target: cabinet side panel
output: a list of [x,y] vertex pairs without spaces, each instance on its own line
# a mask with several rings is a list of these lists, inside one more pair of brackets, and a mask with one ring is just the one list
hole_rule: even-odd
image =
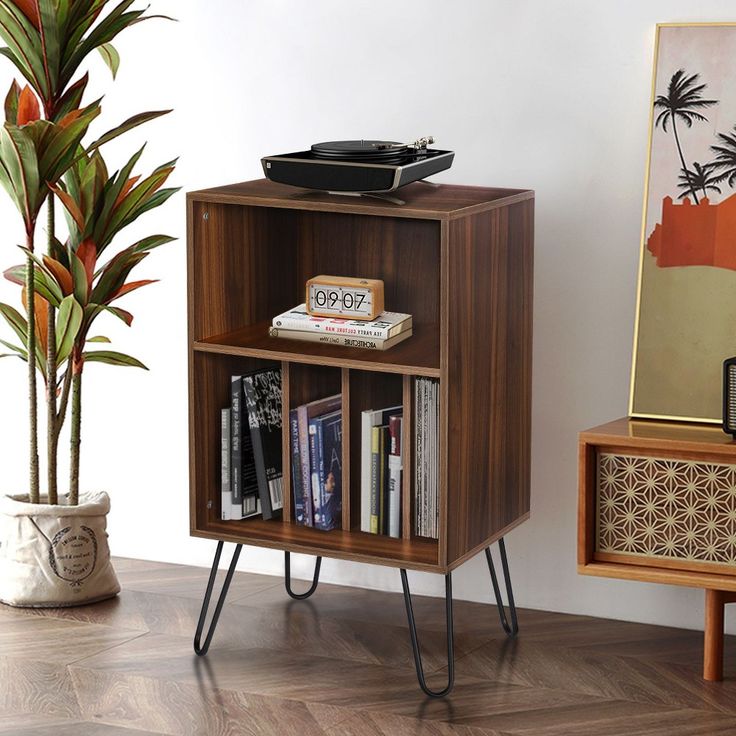
[[531,372],[532,348],[533,212],[533,199],[504,208],[451,222],[447,262],[448,314],[448,358],[447,362],[448,416],[448,497],[447,502],[448,564],[489,541],[530,512]]

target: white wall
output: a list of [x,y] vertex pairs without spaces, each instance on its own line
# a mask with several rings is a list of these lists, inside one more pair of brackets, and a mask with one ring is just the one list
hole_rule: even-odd
[[[455,166],[439,178],[444,182],[534,188],[537,196],[536,243],[532,519],[509,536],[508,546],[519,605],[699,628],[702,618],[702,592],[576,576],[576,431],[626,414],[655,22],[736,19],[728,0],[658,0],[603,3],[586,0],[361,1],[233,0],[156,0],[151,10],[177,16],[179,24],[156,21],[134,27],[118,44],[123,63],[114,87],[97,59],[91,68],[97,90],[107,90],[104,119],[110,124],[138,110],[174,107],[175,113],[107,151],[117,167],[141,140],[151,140],[143,160],[148,168],[180,154],[176,182],[188,190],[259,177],[261,155],[300,149],[315,141],[361,136],[402,140],[433,133],[439,145],[456,150]],[[188,538],[184,201],[183,193],[129,234],[166,231],[182,238],[178,243],[156,252],[142,268],[142,277],[161,277],[163,282],[126,298],[137,318],[132,330],[113,324],[105,332],[149,365],[151,373],[91,365],[85,376],[83,487],[108,489],[114,498],[109,530],[114,554],[208,566],[215,544]],[[24,365],[7,359],[0,363],[0,489],[26,489]],[[322,580],[395,590],[401,587],[395,570],[326,560]],[[488,601],[491,587],[482,555],[454,574],[456,597]],[[0,205],[0,266],[14,262],[13,244],[21,239],[15,214],[4,199]],[[242,558],[242,569],[281,574],[282,554],[248,547]],[[440,576],[412,575],[416,592],[443,593]],[[11,73],[6,63],[0,64],[0,91],[7,89]],[[311,574],[311,559],[296,559],[296,573]],[[16,299],[15,289],[0,284],[0,300]]]

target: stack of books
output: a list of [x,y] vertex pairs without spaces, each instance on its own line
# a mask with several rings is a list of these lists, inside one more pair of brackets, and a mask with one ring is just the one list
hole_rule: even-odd
[[381,313],[376,320],[366,321],[312,316],[307,311],[305,303],[274,318],[269,332],[270,336],[275,337],[376,350],[386,350],[412,336],[412,315],[386,311]]
[[415,378],[415,425],[414,429],[415,451],[415,500],[414,529],[416,535],[435,539],[439,537],[438,518],[438,496],[439,484],[438,480],[439,454],[439,382],[435,379]]
[[342,515],[342,398],[341,393],[291,409],[289,414],[290,444],[295,523],[323,530],[329,530],[341,527]]
[[396,406],[385,409],[362,411],[361,419],[361,531],[374,534],[381,534],[398,538],[401,530],[402,464],[402,406]]
[[280,370],[269,369],[231,377],[231,406],[221,409],[221,519],[226,520],[242,519],[261,514],[266,519],[274,518],[283,507],[282,450],[282,382]]

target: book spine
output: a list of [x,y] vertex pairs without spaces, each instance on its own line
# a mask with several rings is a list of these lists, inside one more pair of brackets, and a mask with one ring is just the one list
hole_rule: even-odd
[[310,455],[311,477],[312,500],[313,506],[313,526],[316,528],[322,528],[322,499],[323,495],[322,482],[323,467],[322,426],[321,419],[319,417],[309,420],[309,445]]
[[388,535],[397,539],[400,535],[401,485],[402,469],[401,440],[402,416],[391,416],[389,420],[390,450],[388,461],[389,465],[389,526]]
[[292,409],[289,414],[289,419],[291,450],[291,469],[292,487],[294,503],[294,518],[296,523],[300,525],[305,525],[305,518],[304,499],[302,483],[302,471],[299,444],[298,413],[296,409]]
[[256,468],[258,492],[264,518],[273,518],[283,507],[282,398],[282,384],[281,371],[270,369],[250,374],[244,384],[250,431]]
[[430,484],[431,450],[429,438],[429,387],[427,379],[422,379],[423,389],[423,415],[422,426],[424,449],[425,447],[424,456],[423,469],[424,481],[423,485],[424,489],[423,508],[423,536],[427,537],[429,534],[429,522]]
[[367,533],[371,533],[371,457],[372,411],[362,411],[361,418],[361,531]]
[[367,337],[345,336],[322,332],[314,332],[299,330],[287,330],[282,328],[270,327],[268,334],[272,337],[319,343],[340,346],[376,350],[386,350],[398,343],[412,336],[412,330],[408,329],[389,339],[380,339]]
[[242,377],[234,374],[231,378],[231,485],[232,505],[242,504],[243,495],[242,490],[243,477],[242,466],[242,442],[243,426]]
[[341,526],[342,518],[342,416],[338,413],[322,418],[321,424],[321,430],[318,436],[320,440],[320,460],[322,468],[320,487],[321,499],[320,529],[330,530]]
[[379,523],[380,533],[384,535],[388,535],[389,523],[389,487],[388,464],[389,446],[390,442],[388,425],[381,426],[380,453],[380,470],[381,474],[380,489],[380,518]]
[[221,520],[231,520],[231,508],[232,498],[230,486],[231,463],[230,458],[231,412],[230,408],[221,409]]
[[380,450],[381,434],[379,425],[371,428],[371,482],[370,505],[370,533],[379,534],[380,505]]
[[299,406],[297,411],[299,442],[300,461],[301,483],[303,496],[304,516],[304,526],[313,527],[313,507],[311,487],[311,476],[310,445],[308,423],[308,410],[306,406]]

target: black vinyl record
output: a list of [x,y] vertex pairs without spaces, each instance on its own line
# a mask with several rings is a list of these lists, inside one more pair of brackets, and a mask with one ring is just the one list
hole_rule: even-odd
[[318,143],[311,146],[311,152],[316,158],[338,160],[350,160],[366,162],[390,162],[399,160],[408,153],[408,146],[399,142],[371,140],[348,140],[346,141],[334,141]]

